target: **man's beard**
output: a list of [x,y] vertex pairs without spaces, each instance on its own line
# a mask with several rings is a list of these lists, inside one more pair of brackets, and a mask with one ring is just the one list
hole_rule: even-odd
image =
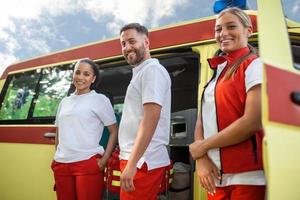
[[[146,53],[144,45],[143,44],[140,48],[136,49],[134,49],[126,53],[127,55],[125,57],[126,60],[130,65],[135,66],[139,65],[145,58]],[[134,60],[128,59],[128,55],[130,52],[134,52],[135,54],[135,58]]]

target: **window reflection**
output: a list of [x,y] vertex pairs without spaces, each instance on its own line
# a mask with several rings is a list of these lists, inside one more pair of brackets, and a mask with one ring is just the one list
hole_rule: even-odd
[[72,80],[72,76],[73,68],[71,64],[66,66],[58,66],[54,68],[48,68],[44,69],[42,74],[42,78],[39,85],[38,96],[37,100],[35,102],[35,106],[33,114],[33,117],[44,117],[55,116],[58,106],[59,102],[67,95]]
[[7,90],[4,100],[2,103],[0,113],[0,119],[5,120],[13,120],[26,119],[28,115],[31,102],[35,94],[35,88],[38,81],[40,70],[35,70],[35,71],[19,73],[19,74],[12,75],[12,78]]

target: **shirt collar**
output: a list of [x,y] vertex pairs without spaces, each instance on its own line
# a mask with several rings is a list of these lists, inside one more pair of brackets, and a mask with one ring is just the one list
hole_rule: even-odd
[[85,96],[96,93],[94,90],[92,90],[86,93],[79,95],[76,94],[76,89],[73,93],[72,92],[70,96],[74,98],[77,98]]
[[135,75],[148,64],[152,62],[156,61],[158,60],[154,58],[150,58],[144,61],[140,64],[136,66],[132,69],[133,73],[133,77]]

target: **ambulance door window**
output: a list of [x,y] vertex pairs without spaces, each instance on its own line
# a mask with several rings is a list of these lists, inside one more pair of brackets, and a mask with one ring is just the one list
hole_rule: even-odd
[[4,86],[4,90],[6,90],[4,98],[1,104],[0,115],[0,120],[18,120],[27,119],[32,99],[34,98],[36,85],[39,79],[40,73],[40,69],[32,71],[26,72],[10,75],[8,78],[9,82],[7,87]]
[[33,117],[55,117],[59,103],[68,93],[71,84],[72,78],[73,69],[73,65],[66,65],[64,66],[59,66],[51,67],[43,69],[41,81],[39,83],[37,98],[34,103],[35,103],[33,114]]
[[121,116],[122,113],[124,100],[127,88],[130,82],[132,75],[132,67],[123,61],[120,62],[115,64],[105,63],[98,63],[100,66],[100,82],[99,86],[98,91],[106,95],[110,100],[114,108],[116,115]]

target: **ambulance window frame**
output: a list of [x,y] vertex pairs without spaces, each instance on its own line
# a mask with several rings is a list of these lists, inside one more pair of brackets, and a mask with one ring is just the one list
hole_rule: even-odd
[[[25,74],[35,74],[40,77],[38,79],[34,86],[35,87],[33,92],[34,92],[30,105],[27,111],[27,117],[23,119],[0,119],[0,125],[5,124],[9,125],[12,124],[21,124],[19,125],[26,124],[53,124],[55,120],[55,116],[42,116],[34,117],[34,111],[36,104],[37,99],[39,98],[39,94],[41,85],[41,81],[43,78],[43,71],[50,68],[53,70],[54,69],[65,68],[67,69],[72,63],[70,64],[59,65],[49,66],[44,68],[40,68],[31,70],[14,73],[8,75],[3,87],[0,97],[0,109],[1,109],[3,101],[5,100],[5,96],[7,95],[8,89],[14,76],[24,73]],[[67,92],[68,96],[69,92]],[[56,110],[58,106],[59,105],[57,105]],[[68,91],[70,90],[69,88]]]

